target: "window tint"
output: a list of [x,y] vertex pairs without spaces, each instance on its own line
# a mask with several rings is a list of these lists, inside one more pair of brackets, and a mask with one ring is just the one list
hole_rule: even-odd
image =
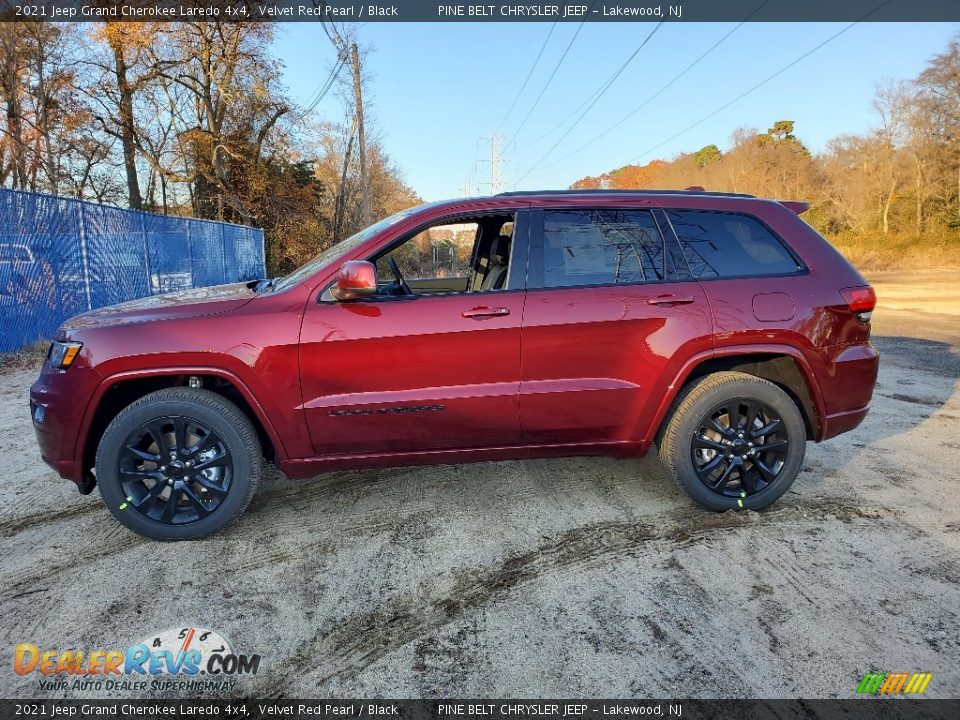
[[543,287],[554,287],[651,282],[664,279],[664,242],[649,211],[597,210],[583,211],[545,211],[543,243]]
[[793,273],[800,269],[797,263],[778,239],[757,220],[746,215],[731,213],[677,210],[666,212],[679,239],[692,273],[698,278],[746,276],[751,275],[772,275]]

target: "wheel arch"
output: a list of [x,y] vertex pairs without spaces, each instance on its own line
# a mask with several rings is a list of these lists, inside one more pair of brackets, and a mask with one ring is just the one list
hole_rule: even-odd
[[261,406],[242,380],[232,373],[221,368],[201,367],[182,367],[119,373],[104,379],[98,387],[85,414],[74,455],[81,461],[85,477],[93,466],[98,444],[107,426],[118,413],[137,400],[154,391],[171,387],[187,386],[191,377],[199,378],[204,389],[212,391],[236,404],[251,421],[260,439],[267,460],[285,459],[286,452],[278,433]]
[[672,410],[678,401],[684,388],[692,382],[709,374],[726,371],[741,372],[770,381],[786,392],[796,402],[804,421],[808,440],[821,440],[824,429],[825,408],[811,367],[800,351],[790,346],[768,345],[722,347],[693,356],[682,366],[657,409],[650,425],[649,439],[658,438],[670,416]]

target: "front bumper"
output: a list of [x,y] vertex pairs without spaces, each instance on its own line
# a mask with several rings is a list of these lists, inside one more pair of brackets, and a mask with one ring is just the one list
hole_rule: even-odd
[[99,383],[99,374],[87,367],[73,367],[65,371],[52,369],[46,361],[38,379],[30,388],[30,412],[42,460],[62,477],[76,483],[81,491],[88,494],[93,488],[93,476],[84,470],[83,445],[79,440],[80,429],[89,400]]

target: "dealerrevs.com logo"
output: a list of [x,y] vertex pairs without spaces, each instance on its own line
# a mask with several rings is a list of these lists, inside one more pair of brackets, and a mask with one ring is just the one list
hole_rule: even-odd
[[40,690],[146,691],[173,690],[203,691],[229,691],[236,685],[236,677],[255,674],[260,670],[261,654],[238,654],[217,631],[196,627],[182,627],[168,630],[151,636],[122,650],[118,648],[97,648],[90,650],[65,650],[41,648],[32,643],[20,643],[14,648],[13,670],[19,676],[37,676]]

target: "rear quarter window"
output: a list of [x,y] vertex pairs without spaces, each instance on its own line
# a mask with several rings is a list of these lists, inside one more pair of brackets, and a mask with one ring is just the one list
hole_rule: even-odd
[[666,213],[674,229],[693,275],[698,278],[780,275],[797,273],[803,268],[779,239],[764,225],[753,217],[739,213],[684,210],[668,210]]

